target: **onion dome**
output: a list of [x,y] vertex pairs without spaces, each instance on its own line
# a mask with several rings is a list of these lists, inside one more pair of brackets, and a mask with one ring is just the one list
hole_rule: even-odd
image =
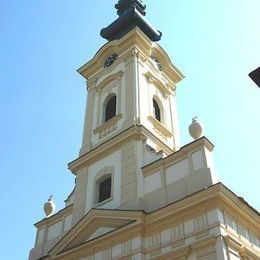
[[142,30],[151,41],[158,41],[161,39],[162,33],[154,28],[144,17],[146,13],[145,11],[146,7],[141,0],[119,0],[115,7],[117,11],[119,18],[112,23],[107,27],[102,29],[100,33],[101,36],[109,41],[119,39],[125,35],[137,26]]

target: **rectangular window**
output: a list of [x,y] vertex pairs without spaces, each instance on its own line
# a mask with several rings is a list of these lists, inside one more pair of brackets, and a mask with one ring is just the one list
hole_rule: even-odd
[[101,183],[100,181],[99,188],[99,193],[98,202],[101,202],[111,197],[111,176],[110,176],[104,180]]

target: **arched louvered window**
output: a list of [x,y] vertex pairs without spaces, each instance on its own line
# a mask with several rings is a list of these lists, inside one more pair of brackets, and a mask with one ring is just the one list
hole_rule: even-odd
[[157,120],[161,122],[161,113],[160,108],[158,104],[155,100],[154,98],[153,100],[153,112],[154,116]]
[[114,95],[111,95],[111,98],[110,96],[105,104],[105,111],[104,120],[105,122],[111,119],[112,118],[116,115],[116,95],[112,94]]

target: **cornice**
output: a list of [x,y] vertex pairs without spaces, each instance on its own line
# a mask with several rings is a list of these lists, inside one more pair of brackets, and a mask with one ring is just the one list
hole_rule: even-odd
[[[118,242],[135,235],[136,233],[139,234],[141,230],[144,216],[145,213],[141,211],[112,210],[99,209],[93,209],[82,218],[50,251],[50,255],[58,255],[58,259],[64,257],[68,257],[76,252],[80,252],[81,250],[85,250],[89,248],[92,250],[101,250],[107,247],[111,246],[112,243]],[[87,241],[80,244],[76,244],[77,242],[82,240],[82,231],[87,225],[91,224],[91,229],[92,231],[99,226],[102,226],[107,224],[114,223],[120,224],[120,220],[123,225],[113,231],[100,236],[92,240]],[[70,249],[71,243],[72,241],[72,246]],[[108,239],[109,236],[112,239]]]
[[242,224],[246,227],[248,226],[248,223],[250,223],[252,228],[253,226],[255,232],[259,237],[260,233],[259,227],[260,225],[260,213],[246,202],[239,197],[229,189],[225,186],[222,183],[220,187],[221,192],[220,199],[219,208],[221,208],[224,213],[227,213],[235,218]]
[[[50,255],[55,257],[55,259],[72,259],[75,254],[84,256],[88,252],[98,252],[112,247],[113,245],[127,241],[138,236],[145,237],[155,234],[164,230],[181,222],[182,223],[187,220],[208,212],[213,209],[217,209],[222,205],[236,207],[236,202],[233,197],[236,196],[222,184],[218,183],[178,201],[168,205],[151,213],[146,213],[142,211],[112,210],[93,209],[76,224],[70,232],[63,238],[58,243],[50,252]],[[79,244],[75,243],[75,247],[69,248],[70,241],[80,240],[80,234],[87,224],[91,224],[94,219],[96,223],[94,229],[100,224],[108,223],[116,223],[117,221],[134,220],[128,224],[92,240]],[[228,245],[232,248],[240,250],[240,254],[254,255],[259,256],[259,252],[255,249],[248,246],[241,240],[226,232],[225,240]],[[197,240],[194,244],[182,248],[177,252],[186,254],[192,250],[198,250],[207,246],[215,244],[217,237],[211,237],[206,232],[207,236]],[[249,214],[245,216],[249,225],[254,225],[254,213],[250,207],[247,210]],[[236,212],[240,214],[240,205],[237,205]],[[218,222],[213,225],[223,225]],[[238,204],[244,204],[241,200]],[[214,228],[208,226],[205,232],[209,228]],[[169,255],[174,255],[174,252]],[[161,257],[167,257],[168,255]]]
[[244,243],[238,239],[233,236],[227,235],[228,236],[224,236],[225,241],[228,246],[231,250],[234,250],[239,253],[240,256],[248,256],[248,255],[252,257],[258,257],[259,260],[260,256],[260,251],[253,248],[249,246],[244,245]]
[[88,152],[82,155],[70,163],[69,164],[68,166],[72,173],[76,174],[76,171],[82,166],[97,160],[105,156],[108,150],[110,154],[113,150],[119,149],[119,147],[123,145],[125,142],[133,139],[137,137],[141,138],[141,132],[139,127],[137,126],[133,126],[128,128],[117,134],[114,138],[110,138],[110,139],[100,144],[99,145]]
[[93,131],[94,134],[100,133],[106,129],[117,123],[117,122],[124,116],[120,113],[109,120],[105,122],[101,125],[95,129]]
[[82,155],[68,164],[68,168],[72,173],[76,174],[77,170],[84,166],[94,162],[106,156],[108,151],[110,153],[118,149],[127,142],[131,140],[140,139],[144,139],[148,137],[153,139],[157,141],[159,146],[166,152],[169,154],[172,153],[172,150],[153,134],[142,125],[133,125],[128,128],[116,133],[116,135],[108,140],[103,142],[96,147],[94,147],[88,152]]
[[101,47],[92,59],[84,65],[77,70],[85,79],[92,81],[103,71],[105,71],[110,68],[104,68],[104,62],[106,58],[115,53],[119,56],[115,62],[115,65],[123,61],[135,53],[138,54],[142,61],[145,62],[150,58],[152,54],[158,57],[163,66],[163,73],[174,85],[180,81],[184,78],[183,74],[173,65],[169,57],[165,51],[158,44],[153,42],[137,27],[136,27],[123,37],[119,40],[115,40],[108,43]]
[[178,201],[172,203],[162,208],[148,214],[146,220],[146,225],[160,225],[163,223],[163,219],[172,219],[176,222],[196,216],[213,209],[218,208],[222,210],[224,208],[232,210],[232,215],[237,218],[239,222],[244,224],[248,229],[250,229],[259,235],[259,229],[260,217],[252,208],[248,206],[226,187],[221,183],[216,184],[202,190],[192,194]]

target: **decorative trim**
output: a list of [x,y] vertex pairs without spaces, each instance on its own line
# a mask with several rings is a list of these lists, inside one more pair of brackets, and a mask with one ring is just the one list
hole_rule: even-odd
[[167,139],[168,138],[170,138],[174,135],[169,131],[171,130],[169,130],[161,123],[153,116],[148,116],[148,118],[158,132]]
[[[231,198],[234,196],[226,187],[219,183],[204,190],[186,197],[186,198],[160,209],[150,213],[146,213],[141,211],[116,210],[100,209],[99,210],[93,209],[83,217],[81,221],[73,227],[71,231],[60,240],[50,251],[51,258],[60,259],[73,259],[81,254],[93,252],[100,252],[112,247],[123,243],[138,236],[142,239],[147,239],[152,236],[158,236],[163,230],[167,229],[173,225],[185,222],[205,210],[207,213],[218,208],[219,201],[225,200],[228,206],[234,203],[238,210],[242,211],[241,207]],[[161,259],[176,259],[180,257],[189,255],[192,251],[198,251],[206,247],[214,246],[218,237],[223,235],[214,234],[206,236],[201,239],[194,240],[195,233],[188,231],[185,234],[185,241],[189,241],[189,245],[185,246],[182,242],[172,241],[172,237],[168,240],[167,244],[162,244],[158,247],[144,248],[144,243],[140,244],[138,250],[142,250],[144,254],[156,252],[161,248],[164,255],[157,256]],[[239,251],[241,255],[245,254],[255,256],[259,258],[259,251],[246,245],[243,240],[237,239],[229,235],[223,236],[228,246],[228,250],[233,249]],[[97,238],[86,243],[81,243],[83,237],[90,233],[105,222],[109,226],[115,223],[118,229]],[[211,225],[208,225],[205,230],[213,230],[217,227],[221,228],[221,224],[217,221]],[[167,254],[163,249],[169,245],[173,251]],[[247,218],[250,223],[253,218],[253,214],[249,214]],[[117,225],[120,221],[124,226]],[[248,208],[249,212],[253,213],[252,209]]]
[[150,58],[151,54],[157,57],[160,61],[163,67],[163,71],[164,75],[168,78],[170,82],[175,84],[182,80],[184,77],[180,71],[171,63],[170,59],[165,51],[158,45],[151,42],[142,31],[139,27],[136,27],[126,35],[121,38],[121,39],[106,43],[95,55],[92,59],[77,70],[85,79],[90,80],[94,78],[99,77],[104,74],[105,69],[103,67],[104,61],[109,54],[118,53],[118,63],[122,60],[124,60],[129,51],[134,47],[140,50],[141,55],[140,55],[142,59],[146,60]]
[[99,134],[99,139],[101,139],[105,137],[109,134],[116,130],[117,128],[117,122],[124,116],[120,113],[109,120],[105,122],[100,126],[93,130],[94,135],[95,134]]
[[172,94],[172,92],[169,86],[168,87],[168,83],[164,82],[159,78],[155,76],[149,71],[148,71],[143,75],[145,75],[150,83],[152,83],[160,89],[164,94],[168,96]]
[[100,91],[111,82],[117,79],[119,79],[123,76],[124,72],[123,71],[119,71],[107,77],[102,81],[98,84],[97,83],[96,90],[99,91]]
[[255,249],[244,244],[241,240],[236,238],[229,235],[225,236],[224,237],[225,241],[228,246],[228,250],[230,254],[231,253],[241,257],[244,259],[244,257],[249,256],[253,257],[253,259],[259,259],[260,255],[259,250],[255,250]]

